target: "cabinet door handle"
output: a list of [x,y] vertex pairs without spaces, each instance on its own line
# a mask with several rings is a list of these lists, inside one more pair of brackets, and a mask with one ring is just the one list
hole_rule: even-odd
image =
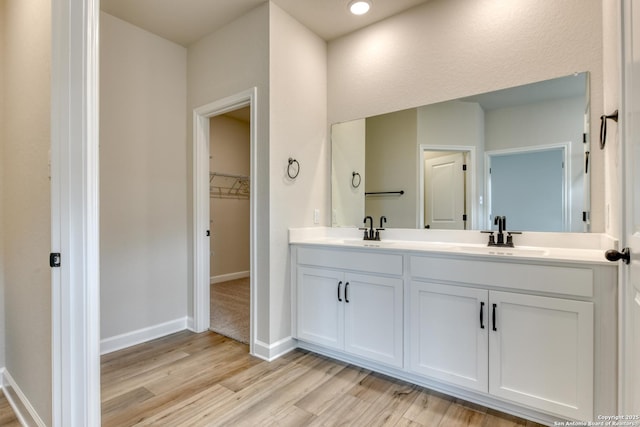
[[345,287],[345,302],[348,303],[350,302],[348,298],[348,290],[349,282],[346,282]]
[[342,300],[340,296],[340,290],[342,283],[342,281],[339,281],[337,289],[337,293],[338,301],[341,302],[342,302]]
[[493,308],[492,315],[492,322],[493,326],[492,327],[493,331],[497,331],[496,322],[496,312],[497,304],[492,304]]
[[481,301],[480,306],[480,327],[481,329],[485,329],[484,322],[484,307],[485,303]]

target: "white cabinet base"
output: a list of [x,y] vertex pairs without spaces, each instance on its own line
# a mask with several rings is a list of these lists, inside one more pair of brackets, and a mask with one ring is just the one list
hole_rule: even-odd
[[494,258],[483,260],[475,258],[420,254],[408,252],[350,248],[336,250],[293,245],[292,254],[292,332],[300,347],[475,403],[551,426],[555,421],[592,420],[599,414],[616,413],[616,359],[616,271],[614,267],[554,262],[544,265],[536,262]]
[[496,306],[496,328],[490,332],[490,374],[489,392],[493,395],[562,415],[570,419],[591,420],[593,416],[593,374],[594,370],[593,355],[593,303],[556,298],[552,298],[506,292],[490,291],[490,303]]
[[410,294],[410,370],[416,373],[482,392],[488,391],[488,291],[481,289],[417,282],[412,282]]

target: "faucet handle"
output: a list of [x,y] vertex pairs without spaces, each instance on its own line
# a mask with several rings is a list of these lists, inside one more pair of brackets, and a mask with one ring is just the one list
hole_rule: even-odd
[[365,227],[363,229],[362,227],[357,229],[365,231],[364,232],[363,240],[370,240],[369,233],[369,229]]
[[487,246],[496,246],[495,240],[494,231],[488,231],[482,230],[481,233],[484,233],[489,234],[489,240]]
[[522,234],[522,232],[516,231],[508,231],[507,233],[506,246],[510,247],[514,247],[513,238],[512,234]]

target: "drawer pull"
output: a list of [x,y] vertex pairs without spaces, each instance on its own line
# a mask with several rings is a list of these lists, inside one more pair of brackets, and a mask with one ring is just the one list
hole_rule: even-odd
[[497,331],[496,322],[496,312],[497,304],[493,304],[492,318],[492,322],[493,326],[492,325],[493,331]]
[[349,282],[346,282],[345,287],[345,302],[348,303],[350,302],[348,298],[348,290]]
[[480,327],[481,329],[485,329],[484,322],[484,307],[485,303],[481,301],[480,306]]
[[342,281],[339,281],[337,289],[337,293],[338,301],[341,302],[342,302],[342,300],[340,296],[340,290],[342,283]]

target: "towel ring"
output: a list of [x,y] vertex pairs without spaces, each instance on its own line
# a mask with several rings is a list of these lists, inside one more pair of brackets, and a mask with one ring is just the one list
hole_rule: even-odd
[[[352,173],[352,186],[353,188],[357,188],[360,186],[361,182],[361,178],[360,174],[354,171]],[[356,176],[357,178],[357,184],[356,181]]]
[[[288,158],[287,174],[290,179],[296,179],[300,171],[300,165],[298,161],[297,160],[293,158]],[[292,166],[295,162],[296,166],[294,167]],[[292,173],[292,172],[292,167],[294,171],[294,173]]]
[[615,110],[612,114],[608,115],[602,115],[601,117],[600,140],[600,150],[604,149],[606,143],[607,131],[607,119],[611,119],[615,121],[616,122],[618,122],[618,110]]

